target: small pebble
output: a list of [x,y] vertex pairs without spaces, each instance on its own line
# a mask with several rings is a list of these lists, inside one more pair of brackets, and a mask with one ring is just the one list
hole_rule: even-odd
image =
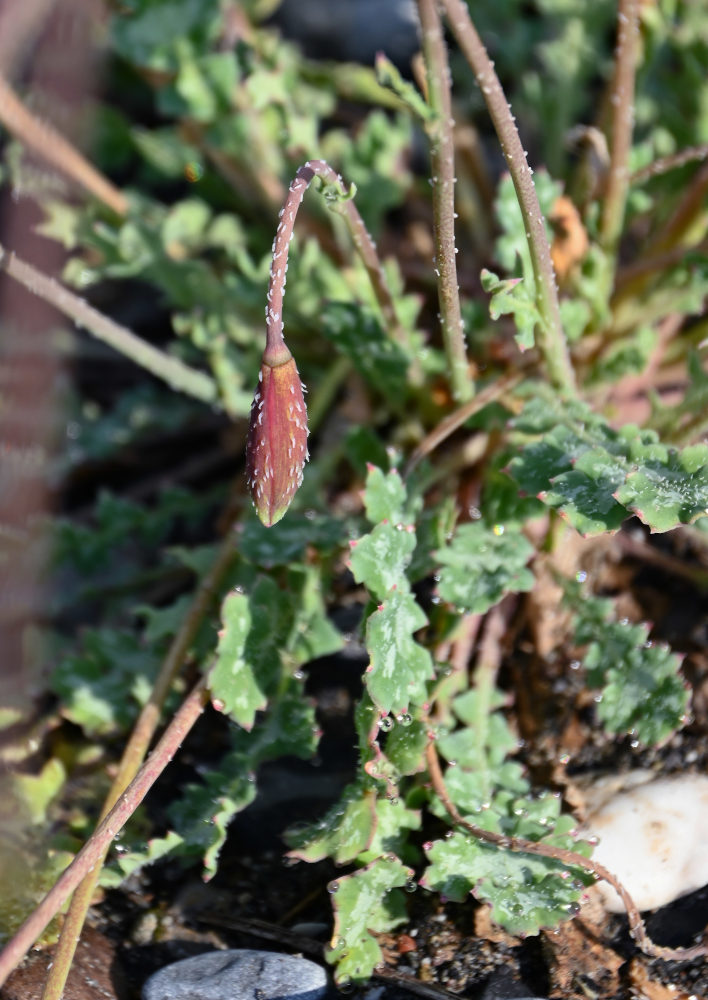
[[319,1000],[327,991],[327,979],[325,970],[315,963],[300,957],[271,952],[242,949],[209,952],[171,964],[156,973],[143,985],[142,1000]]
[[[588,817],[585,833],[599,837],[599,842],[592,857],[607,867],[625,886],[641,911],[655,909],[708,884],[708,776],[685,773],[650,781],[612,795]],[[600,882],[597,887],[606,908],[611,912],[621,913],[626,909],[616,892],[606,882]],[[631,776],[632,785],[649,777],[649,772],[638,772]]]

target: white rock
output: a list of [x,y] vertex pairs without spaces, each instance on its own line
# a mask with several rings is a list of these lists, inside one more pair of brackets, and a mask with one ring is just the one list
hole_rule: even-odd
[[[592,857],[609,869],[626,887],[641,911],[660,907],[708,883],[708,776],[694,774],[684,774],[652,780],[648,772],[636,772],[630,779],[631,789],[612,794],[589,815],[584,834],[599,837],[599,842]],[[625,908],[617,893],[605,881],[597,885],[605,907],[612,912],[624,912]]]

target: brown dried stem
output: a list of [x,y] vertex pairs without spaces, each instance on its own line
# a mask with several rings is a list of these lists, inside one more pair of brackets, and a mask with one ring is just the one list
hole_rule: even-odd
[[450,88],[450,73],[445,42],[436,0],[418,0],[427,83],[428,103],[433,113],[426,125],[430,146],[432,197],[434,221],[435,265],[443,340],[448,363],[452,393],[457,402],[463,403],[470,399],[474,390],[467,358],[457,276],[454,217],[455,176],[453,124]]
[[662,157],[645,166],[634,171],[629,178],[630,185],[638,185],[652,178],[663,175],[673,170],[678,169],[692,162],[708,159],[708,143],[699,146],[687,147],[673,154]]
[[[188,611],[166,655],[148,701],[143,708],[130,736],[100,815],[100,821],[108,815],[139,771],[158,725],[165,700],[178,673],[182,669],[201,624],[211,607],[224,577],[235,557],[234,539],[229,531],[221,545],[216,558],[209,571],[198,586]],[[94,869],[86,875],[74,893],[66,915],[41,1000],[60,1000],[91,900],[110,844],[106,844],[106,849],[96,862]]]
[[555,386],[568,393],[575,394],[575,378],[561,321],[556,282],[543,218],[529,167],[514,119],[493,65],[471,20],[468,8],[461,0],[440,0],[462,51],[475,74],[499,140],[515,189],[523,217],[534,276],[536,301],[541,320],[538,327],[538,343],[549,377]]
[[614,73],[611,88],[611,121],[609,143],[610,159],[600,225],[600,235],[603,246],[612,253],[616,252],[623,226],[629,182],[629,156],[631,149],[634,114],[634,99],[637,53],[639,33],[638,22],[638,0],[619,0],[617,41],[615,53]]
[[0,122],[32,151],[92,194],[120,216],[128,211],[128,202],[124,194],[99,173],[83,155],[49,124],[38,119],[27,109],[6,80],[0,75]]
[[0,953],[0,988],[79,884],[100,862],[111,842],[140,804],[149,790],[164,770],[202,713],[208,701],[205,681],[201,680],[186,698],[166,729],[155,749],[123,794],[49,892]]

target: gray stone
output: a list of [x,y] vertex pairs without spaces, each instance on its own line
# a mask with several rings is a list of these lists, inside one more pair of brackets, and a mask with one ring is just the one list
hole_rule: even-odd
[[171,964],[155,974],[143,985],[142,1000],[319,1000],[327,991],[327,978],[324,968],[301,957],[272,952],[241,949],[209,952]]

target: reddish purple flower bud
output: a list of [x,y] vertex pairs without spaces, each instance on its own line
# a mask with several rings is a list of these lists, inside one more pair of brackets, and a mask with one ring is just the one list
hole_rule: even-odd
[[258,516],[265,526],[270,527],[283,517],[302,481],[304,463],[308,459],[307,438],[307,415],[302,386],[294,359],[285,345],[276,351],[265,350],[259,376],[259,384],[251,408],[246,459],[247,480],[253,502]]

